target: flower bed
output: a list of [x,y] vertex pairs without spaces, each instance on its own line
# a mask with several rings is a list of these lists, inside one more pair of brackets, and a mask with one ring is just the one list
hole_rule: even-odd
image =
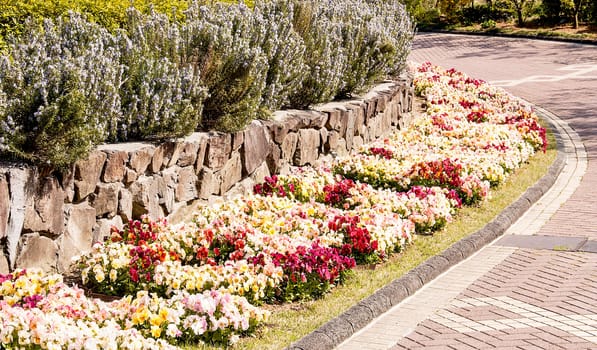
[[254,331],[269,315],[257,305],[317,298],[343,282],[355,265],[377,263],[407,247],[416,233],[434,233],[449,223],[462,205],[472,205],[489,197],[491,187],[501,183],[536,151],[546,148],[545,132],[530,109],[502,91],[452,70],[445,71],[425,63],[416,70],[416,89],[427,99],[427,113],[409,127],[384,140],[363,147],[359,153],[316,169],[300,168],[289,175],[268,177],[254,188],[255,193],[210,206],[199,207],[192,221],[179,225],[168,225],[165,220],[153,221],[148,218],[131,222],[121,230],[114,229],[109,240],[95,245],[92,251],[78,258],[83,285],[94,291],[123,298],[109,303],[86,297],[81,289],[67,286],[59,276],[47,276],[31,271],[16,271],[0,278],[0,342],[4,347],[45,348],[168,348],[180,343],[207,342],[226,344]]

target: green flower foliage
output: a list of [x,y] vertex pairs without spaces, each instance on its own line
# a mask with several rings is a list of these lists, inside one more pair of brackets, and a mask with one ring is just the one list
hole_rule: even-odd
[[112,0],[108,1],[88,0],[13,0],[0,2],[0,37],[5,37],[9,34],[17,34],[23,32],[26,20],[30,18],[40,22],[47,18],[53,19],[66,14],[71,10],[85,15],[91,21],[111,30],[115,30],[122,27],[127,21],[126,9],[133,4],[140,12],[149,13],[150,9],[167,14],[173,19],[182,19],[182,13],[188,6],[190,0],[137,0],[133,2],[129,0]]

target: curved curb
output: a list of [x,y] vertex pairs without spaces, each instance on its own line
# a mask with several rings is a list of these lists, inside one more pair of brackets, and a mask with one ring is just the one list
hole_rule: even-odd
[[557,156],[544,176],[486,225],[469,236],[460,240],[439,254],[431,257],[399,278],[394,280],[359,302],[343,313],[297,341],[285,349],[292,350],[329,350],[333,349],[376,318],[397,304],[413,294],[424,285],[458,263],[464,260],[500,236],[552,187],[565,165],[567,158],[559,129],[543,109],[538,109],[537,114],[548,123],[551,130],[556,135],[557,151]]
[[427,29],[423,30],[419,30],[418,32],[423,33],[435,33],[448,34],[463,35],[484,36],[499,37],[508,38],[529,39],[558,42],[591,45],[597,45],[597,40],[590,39],[574,38],[570,38],[553,36],[530,35],[510,33],[503,33],[495,32],[497,33],[485,32],[476,32],[456,31],[436,29]]

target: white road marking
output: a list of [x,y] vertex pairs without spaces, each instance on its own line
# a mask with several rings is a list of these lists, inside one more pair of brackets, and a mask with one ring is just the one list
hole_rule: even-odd
[[[563,315],[505,296],[498,297],[470,298],[453,300],[450,309],[440,309],[429,318],[431,320],[461,333],[469,333],[473,332],[543,327],[553,327],[593,343],[597,344],[597,314],[577,315]],[[471,308],[485,306],[494,306],[524,317],[475,321],[459,315],[450,310],[454,308]]]
[[597,75],[586,75],[593,72],[597,72],[597,64],[577,64],[563,67],[558,69],[557,71],[570,72],[566,74],[556,75],[535,75],[516,80],[498,80],[489,82],[492,85],[502,87],[508,87],[515,86],[527,83],[546,82],[555,82],[572,79],[593,80],[597,80]]

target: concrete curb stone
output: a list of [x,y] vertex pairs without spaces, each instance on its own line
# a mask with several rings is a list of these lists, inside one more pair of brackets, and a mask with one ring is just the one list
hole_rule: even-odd
[[551,41],[569,43],[583,44],[588,45],[597,45],[597,40],[577,38],[556,37],[556,36],[551,37],[549,36],[533,35],[529,35],[509,33],[474,32],[456,31],[436,29],[425,29],[418,32],[438,33],[451,34],[462,35],[485,36],[497,37],[512,38],[527,39],[536,40]]
[[[438,255],[429,258],[421,264],[364,299],[348,310],[286,348],[290,350],[331,350],[365,326],[374,319],[414,293],[424,285],[454,265],[469,257],[480,249],[500,236],[538,200],[545,193],[550,189],[563,169],[566,162],[566,156],[563,151],[564,147],[557,130],[548,118],[543,118],[549,125],[552,131],[556,134],[557,148],[557,156],[545,175],[532,186],[525,191],[518,199],[507,207],[490,222],[469,236],[458,241]],[[542,116],[541,112],[537,111],[538,115]]]

